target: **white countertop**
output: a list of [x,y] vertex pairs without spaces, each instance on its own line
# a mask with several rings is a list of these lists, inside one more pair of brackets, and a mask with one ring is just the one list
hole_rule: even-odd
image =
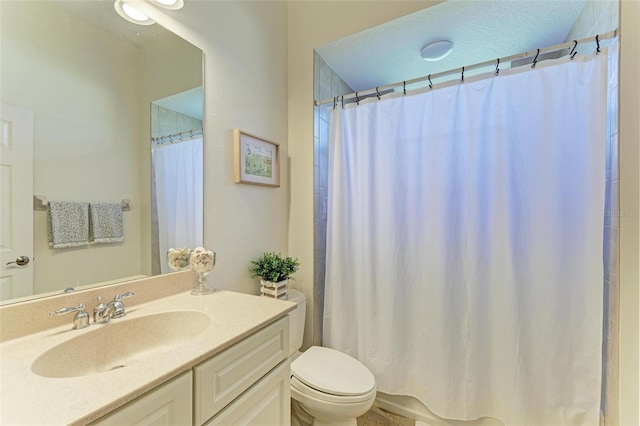
[[68,315],[70,324],[0,343],[0,425],[85,424],[91,422],[194,366],[284,315],[295,307],[293,303],[228,291],[219,291],[205,296],[193,296],[186,292],[129,308],[126,317],[112,321],[122,322],[138,317],[166,311],[192,310],[203,312],[211,317],[210,325],[197,337],[170,349],[166,356],[158,356],[111,371],[70,378],[45,378],[32,372],[31,366],[38,357],[49,349],[67,340],[93,331],[98,327],[109,327],[110,324],[96,325],[80,330],[71,330],[72,315]]

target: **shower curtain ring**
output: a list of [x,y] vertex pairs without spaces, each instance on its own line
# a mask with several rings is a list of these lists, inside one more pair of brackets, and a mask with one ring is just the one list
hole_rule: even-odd
[[359,104],[359,102],[360,100],[358,96],[358,92],[355,92],[356,102],[358,106]]
[[576,48],[578,44],[578,41],[573,39],[574,45],[571,50],[569,54],[570,56],[570,58],[572,61],[577,53]]
[[462,67],[461,75],[461,79],[460,82],[463,83],[464,83],[464,71],[465,67]]
[[431,79],[431,75],[429,73],[428,77],[429,85],[430,90],[434,88],[433,87]]
[[540,49],[537,49],[537,52],[533,60],[533,62],[531,66],[531,68],[535,68],[537,61],[538,56],[540,52]]
[[403,94],[406,95],[406,81],[403,81]]
[[342,95],[341,98],[341,107],[344,108],[344,95]]
[[596,51],[596,55],[600,54],[601,50],[600,48],[599,35],[596,35],[595,39],[596,39],[597,48]]
[[381,98],[378,88],[377,86],[376,89],[376,94],[379,101]]
[[499,66],[500,62],[500,58],[497,58],[496,68],[495,73],[496,76],[498,76],[500,71]]
[[337,97],[334,97],[333,100],[333,109],[335,110],[337,102]]

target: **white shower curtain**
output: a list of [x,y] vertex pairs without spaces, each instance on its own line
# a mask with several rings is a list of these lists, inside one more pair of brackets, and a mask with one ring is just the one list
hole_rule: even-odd
[[419,93],[370,99],[333,110],[330,129],[329,195],[323,344],[343,351],[361,360],[374,373],[380,392],[415,396],[441,417],[459,419],[496,417],[508,425],[598,425],[600,404],[603,270],[603,228],[605,177],[605,124],[607,57],[603,54],[541,62],[533,70],[529,66],[501,71],[499,76],[482,77]]
[[154,147],[152,155],[156,189],[156,200],[158,223],[160,264],[162,273],[171,272],[165,258],[168,248],[195,248],[203,245],[203,142],[202,138],[173,144],[162,145]]

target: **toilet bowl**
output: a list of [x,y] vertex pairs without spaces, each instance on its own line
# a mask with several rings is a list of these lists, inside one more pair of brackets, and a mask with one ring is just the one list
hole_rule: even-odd
[[297,352],[301,346],[306,308],[304,295],[294,290],[289,290],[289,300],[297,304],[296,309],[290,313],[290,349],[289,354],[292,360],[290,386],[294,420],[296,424],[312,424],[316,426],[355,426],[357,417],[362,415],[369,410],[375,401],[376,394],[375,377],[362,363],[346,354],[330,348],[314,346],[302,353]]

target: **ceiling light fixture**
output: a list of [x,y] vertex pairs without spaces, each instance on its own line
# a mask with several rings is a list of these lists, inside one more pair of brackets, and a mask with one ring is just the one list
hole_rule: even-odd
[[444,58],[451,53],[453,47],[453,43],[448,40],[439,40],[428,44],[423,47],[420,53],[422,58],[427,61],[438,61]]
[[140,25],[151,25],[156,22],[143,13],[139,11],[129,4],[124,0],[115,0],[114,7],[118,14],[122,17],[130,22]]
[[184,0],[149,0],[153,3],[166,9],[175,10],[181,9],[184,5]]

